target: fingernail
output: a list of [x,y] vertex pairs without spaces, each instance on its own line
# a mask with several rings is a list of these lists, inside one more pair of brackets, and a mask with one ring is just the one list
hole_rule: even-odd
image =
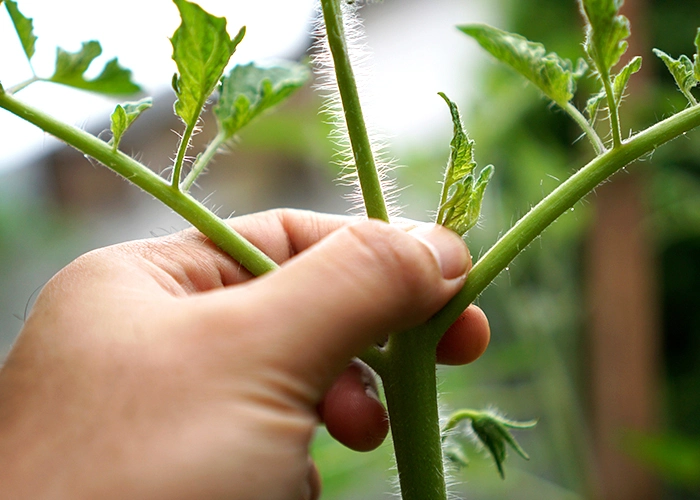
[[463,276],[468,272],[470,261],[470,256],[466,245],[460,237],[455,233],[443,227],[433,224],[424,224],[408,232],[428,247],[435,257],[442,272],[442,276],[446,279],[455,279]]

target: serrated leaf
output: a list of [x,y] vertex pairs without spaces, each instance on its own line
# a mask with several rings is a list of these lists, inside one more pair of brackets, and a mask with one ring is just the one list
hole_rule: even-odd
[[173,50],[173,59],[176,63],[179,73],[172,83],[177,95],[174,112],[188,125],[193,126],[198,119],[202,109],[219,82],[225,68],[245,33],[245,28],[241,29],[234,39],[230,38],[226,29],[226,19],[211,15],[195,4],[184,0],[174,0],[181,17],[181,23],[171,39]]
[[479,177],[475,180],[474,173],[477,166],[473,156],[473,143],[465,133],[457,106],[443,93],[438,93],[448,105],[451,113],[453,125],[453,137],[450,144],[450,155],[445,174],[436,222],[452,230],[462,236],[477,223],[481,209],[485,189],[493,173],[493,167],[489,165],[481,171]]
[[615,77],[613,81],[613,93],[616,105],[619,106],[624,95],[624,92],[632,75],[636,73],[641,69],[642,63],[642,59],[640,56],[636,56],[629,62],[622,69]]
[[556,103],[562,106],[569,102],[573,97],[576,87],[576,81],[586,70],[585,62],[580,60],[575,70],[570,60],[563,59],[553,52],[547,53],[545,47],[539,43],[532,42],[517,34],[507,32],[487,25],[473,24],[458,27],[462,32],[472,37],[486,50],[500,61],[510,66],[534,84],[548,97]]
[[30,62],[35,52],[35,46],[37,38],[34,34],[33,29],[33,19],[25,17],[18,9],[17,4],[14,0],[7,0],[5,4],[26,56]]
[[136,102],[129,102],[117,105],[111,116],[111,129],[113,136],[110,142],[114,150],[117,150],[122,137],[126,131],[141,114],[152,106],[152,99],[149,97]]
[[82,49],[75,53],[68,52],[60,48],[57,49],[56,66],[54,73],[48,80],[49,81],[85,90],[108,95],[126,95],[135,93],[140,91],[140,87],[131,80],[131,71],[120,66],[116,58],[109,61],[99,75],[91,80],[87,80],[84,75],[91,64],[102,52],[100,44],[95,41],[82,43]]
[[626,41],[630,34],[629,20],[618,13],[624,0],[581,0],[582,9],[588,23],[586,40],[584,46],[586,52],[593,62],[599,73],[603,77],[610,74],[611,69],[616,65],[626,50],[628,45]]
[[697,103],[690,90],[699,83],[695,73],[694,65],[687,56],[682,55],[676,60],[661,50],[653,49],[653,51],[665,64],[672,75],[682,93],[683,93],[692,105]]
[[231,138],[245,125],[265,111],[278,104],[306,83],[309,77],[309,72],[307,67],[300,64],[291,63],[278,65],[273,67],[261,67],[251,63],[236,66],[223,78],[220,87],[220,94],[219,101],[213,109],[220,129],[227,139]]

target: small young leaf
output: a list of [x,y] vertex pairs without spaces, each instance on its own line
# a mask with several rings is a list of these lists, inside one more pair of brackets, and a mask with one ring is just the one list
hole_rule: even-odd
[[475,39],[484,49],[491,53],[494,57],[510,66],[534,84],[548,97],[562,107],[571,100],[575,92],[577,79],[584,74],[587,68],[584,61],[580,60],[575,70],[570,60],[561,59],[556,53],[547,53],[545,47],[541,44],[532,42],[517,34],[509,33],[487,25],[476,24],[458,27],[461,31]]
[[663,51],[657,49],[653,49],[654,53],[663,61],[669,70],[681,91],[686,97],[692,105],[698,104],[695,98],[691,93],[691,89],[699,83],[694,65],[687,56],[681,55],[678,59],[674,59]]
[[194,3],[183,0],[174,0],[181,17],[181,23],[171,39],[173,50],[173,59],[176,63],[179,74],[172,82],[177,95],[174,112],[188,125],[194,126],[207,100],[216,87],[227,64],[245,33],[244,27],[234,39],[230,39],[226,29],[226,19],[213,16]]
[[220,87],[220,98],[214,110],[220,130],[224,133],[226,139],[233,137],[239,130],[254,118],[282,101],[307,82],[309,75],[307,67],[300,64],[292,63],[266,68],[250,64],[235,66],[222,80]]
[[642,63],[642,59],[640,56],[636,56],[626,65],[622,69],[615,77],[613,81],[613,93],[616,105],[619,106],[624,95],[624,92],[632,75],[636,73],[641,69]]
[[617,63],[626,50],[628,45],[626,41],[630,34],[629,20],[618,13],[624,0],[581,0],[582,8],[588,23],[586,41],[584,45],[586,52],[602,77],[609,75],[611,70]]
[[485,189],[493,173],[493,168],[490,164],[482,170],[479,176],[475,181],[474,172],[477,166],[473,156],[473,142],[469,138],[464,130],[457,106],[443,93],[438,93],[449,106],[453,123],[453,138],[450,144],[450,156],[445,174],[436,222],[452,230],[462,236],[475,225],[479,217]]
[[35,51],[35,46],[37,38],[33,32],[33,20],[24,16],[18,9],[17,4],[14,0],[7,0],[5,4],[15,29],[20,39],[23,49],[28,60],[31,61]]
[[[641,69],[642,59],[640,56],[636,56],[614,77],[612,86],[615,105],[619,107],[623,97],[627,85],[632,75]],[[598,93],[589,98],[587,102],[586,109],[589,119],[592,124],[595,120],[599,105],[606,100],[606,93],[604,89]]]
[[135,120],[146,110],[152,106],[152,99],[149,97],[136,102],[129,102],[122,104],[118,104],[111,116],[111,129],[113,136],[110,142],[114,150],[116,151],[123,135]]
[[[504,478],[503,464],[506,458],[506,444],[512,447],[522,458],[529,460],[528,456],[509,431],[508,428],[526,429],[534,427],[537,421],[520,422],[507,419],[491,411],[459,410],[448,418],[447,422],[443,428],[443,435],[442,439],[444,443],[448,441],[448,451],[455,447],[453,445],[459,443],[460,431],[455,432],[461,422],[466,420],[470,421],[472,429],[481,442],[491,454],[502,478]],[[465,431],[461,431],[461,436],[466,437]]]
[[71,53],[59,48],[57,51],[56,66],[54,73],[48,80],[49,81],[89,91],[109,95],[126,95],[135,93],[140,91],[140,87],[131,80],[131,71],[121,67],[116,58],[109,61],[99,75],[91,80],[86,80],[84,74],[92,63],[102,52],[100,44],[94,40],[82,44],[81,50],[75,53]]

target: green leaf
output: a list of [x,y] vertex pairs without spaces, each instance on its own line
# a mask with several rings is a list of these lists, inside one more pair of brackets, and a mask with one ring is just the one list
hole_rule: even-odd
[[220,129],[224,135],[226,140],[232,137],[244,126],[254,118],[282,101],[306,83],[309,77],[309,72],[306,66],[294,63],[282,64],[272,67],[261,67],[252,63],[236,66],[223,78],[220,87],[220,98],[214,110]]
[[477,166],[473,156],[473,150],[474,142],[469,139],[463,127],[457,106],[443,93],[438,93],[448,105],[451,113],[453,124],[453,138],[450,144],[450,156],[445,173],[436,223],[447,227],[462,236],[477,223],[481,209],[485,189],[493,173],[493,166],[484,167],[476,181],[474,173]]
[[110,143],[115,151],[117,150],[122,137],[125,132],[138,117],[146,110],[152,106],[152,99],[149,97],[136,102],[129,102],[122,104],[118,104],[111,116],[111,129],[113,136]]
[[618,13],[624,0],[581,0],[582,8],[588,23],[586,40],[584,46],[587,54],[593,62],[601,77],[605,77],[610,74],[611,69],[616,65],[626,50],[628,45],[626,41],[630,34],[629,20]]
[[472,429],[480,441],[491,454],[502,478],[504,478],[504,470],[503,465],[506,458],[506,445],[508,445],[524,459],[529,460],[528,456],[512,435],[508,429],[529,429],[536,425],[537,421],[529,421],[521,422],[508,419],[491,411],[481,411],[464,409],[457,411],[450,415],[442,429],[442,440],[449,458],[453,459],[450,454],[454,454],[454,462],[466,464],[466,458],[459,448],[460,437],[464,440],[468,435],[465,430],[459,431],[458,426],[464,421],[470,421]]
[[209,14],[196,4],[181,0],[174,0],[181,17],[181,23],[171,39],[173,50],[173,59],[176,63],[179,73],[172,83],[177,95],[174,112],[189,126],[194,126],[198,119],[202,109],[218,83],[228,62],[245,34],[243,27],[234,39],[230,39],[226,29],[226,20]]
[[669,70],[681,91],[693,106],[698,103],[692,94],[690,90],[699,83],[695,71],[694,65],[687,56],[681,55],[678,59],[674,59],[663,51],[657,49],[653,49],[654,53],[663,61]]
[[509,33],[487,25],[473,24],[458,27],[461,31],[475,39],[481,46],[500,61],[510,66],[534,84],[548,97],[562,107],[572,99],[575,92],[577,79],[584,74],[587,68],[584,61],[580,60],[575,70],[571,61],[560,58],[556,53],[547,53],[545,47],[541,44],[532,42],[517,34]]
[[131,80],[131,71],[120,66],[116,58],[109,61],[99,75],[91,80],[86,80],[84,74],[92,63],[102,52],[100,44],[96,41],[91,41],[82,44],[81,50],[75,53],[65,51],[61,48],[57,49],[56,66],[54,73],[48,80],[49,81],[85,90],[108,95],[126,95],[135,93],[140,91],[140,87]]
[[636,73],[641,69],[642,63],[642,59],[640,56],[636,56],[626,65],[622,69],[615,77],[613,81],[613,93],[616,105],[619,106],[624,95],[624,92],[632,75]]
[[[614,102],[618,108],[624,96],[624,92],[632,75],[641,69],[642,59],[640,56],[636,56],[626,65],[622,69],[614,78],[612,87]],[[606,95],[605,88],[598,93],[589,98],[587,102],[586,109],[589,119],[592,124],[595,120],[599,105],[606,100]]]
[[5,4],[12,22],[21,42],[23,49],[28,60],[31,61],[35,51],[35,46],[37,38],[33,32],[33,20],[24,16],[18,9],[17,4],[14,0],[7,0]]

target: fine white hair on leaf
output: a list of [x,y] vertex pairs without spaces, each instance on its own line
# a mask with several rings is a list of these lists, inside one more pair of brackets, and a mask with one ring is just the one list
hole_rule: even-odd
[[[320,2],[317,2],[313,35],[315,40],[311,57],[317,78],[315,87],[324,100],[321,112],[327,116],[327,121],[334,127],[329,138],[336,144],[337,150],[335,161],[340,167],[341,171],[338,181],[340,185],[353,187],[353,192],[346,197],[351,203],[351,212],[355,214],[365,214],[364,202],[349,137],[339,90],[334,70],[334,64],[328,41]],[[362,82],[367,81],[369,62],[371,55],[365,42],[364,25],[357,12],[361,6],[371,2],[355,0],[354,2],[341,1],[347,48],[361,100],[364,110],[371,106],[371,98]],[[387,157],[388,144],[386,139],[371,123],[367,123],[367,129],[376,166],[389,216],[392,218],[400,216],[400,208],[397,204],[398,192],[395,179],[389,174],[396,166],[395,160]]]

